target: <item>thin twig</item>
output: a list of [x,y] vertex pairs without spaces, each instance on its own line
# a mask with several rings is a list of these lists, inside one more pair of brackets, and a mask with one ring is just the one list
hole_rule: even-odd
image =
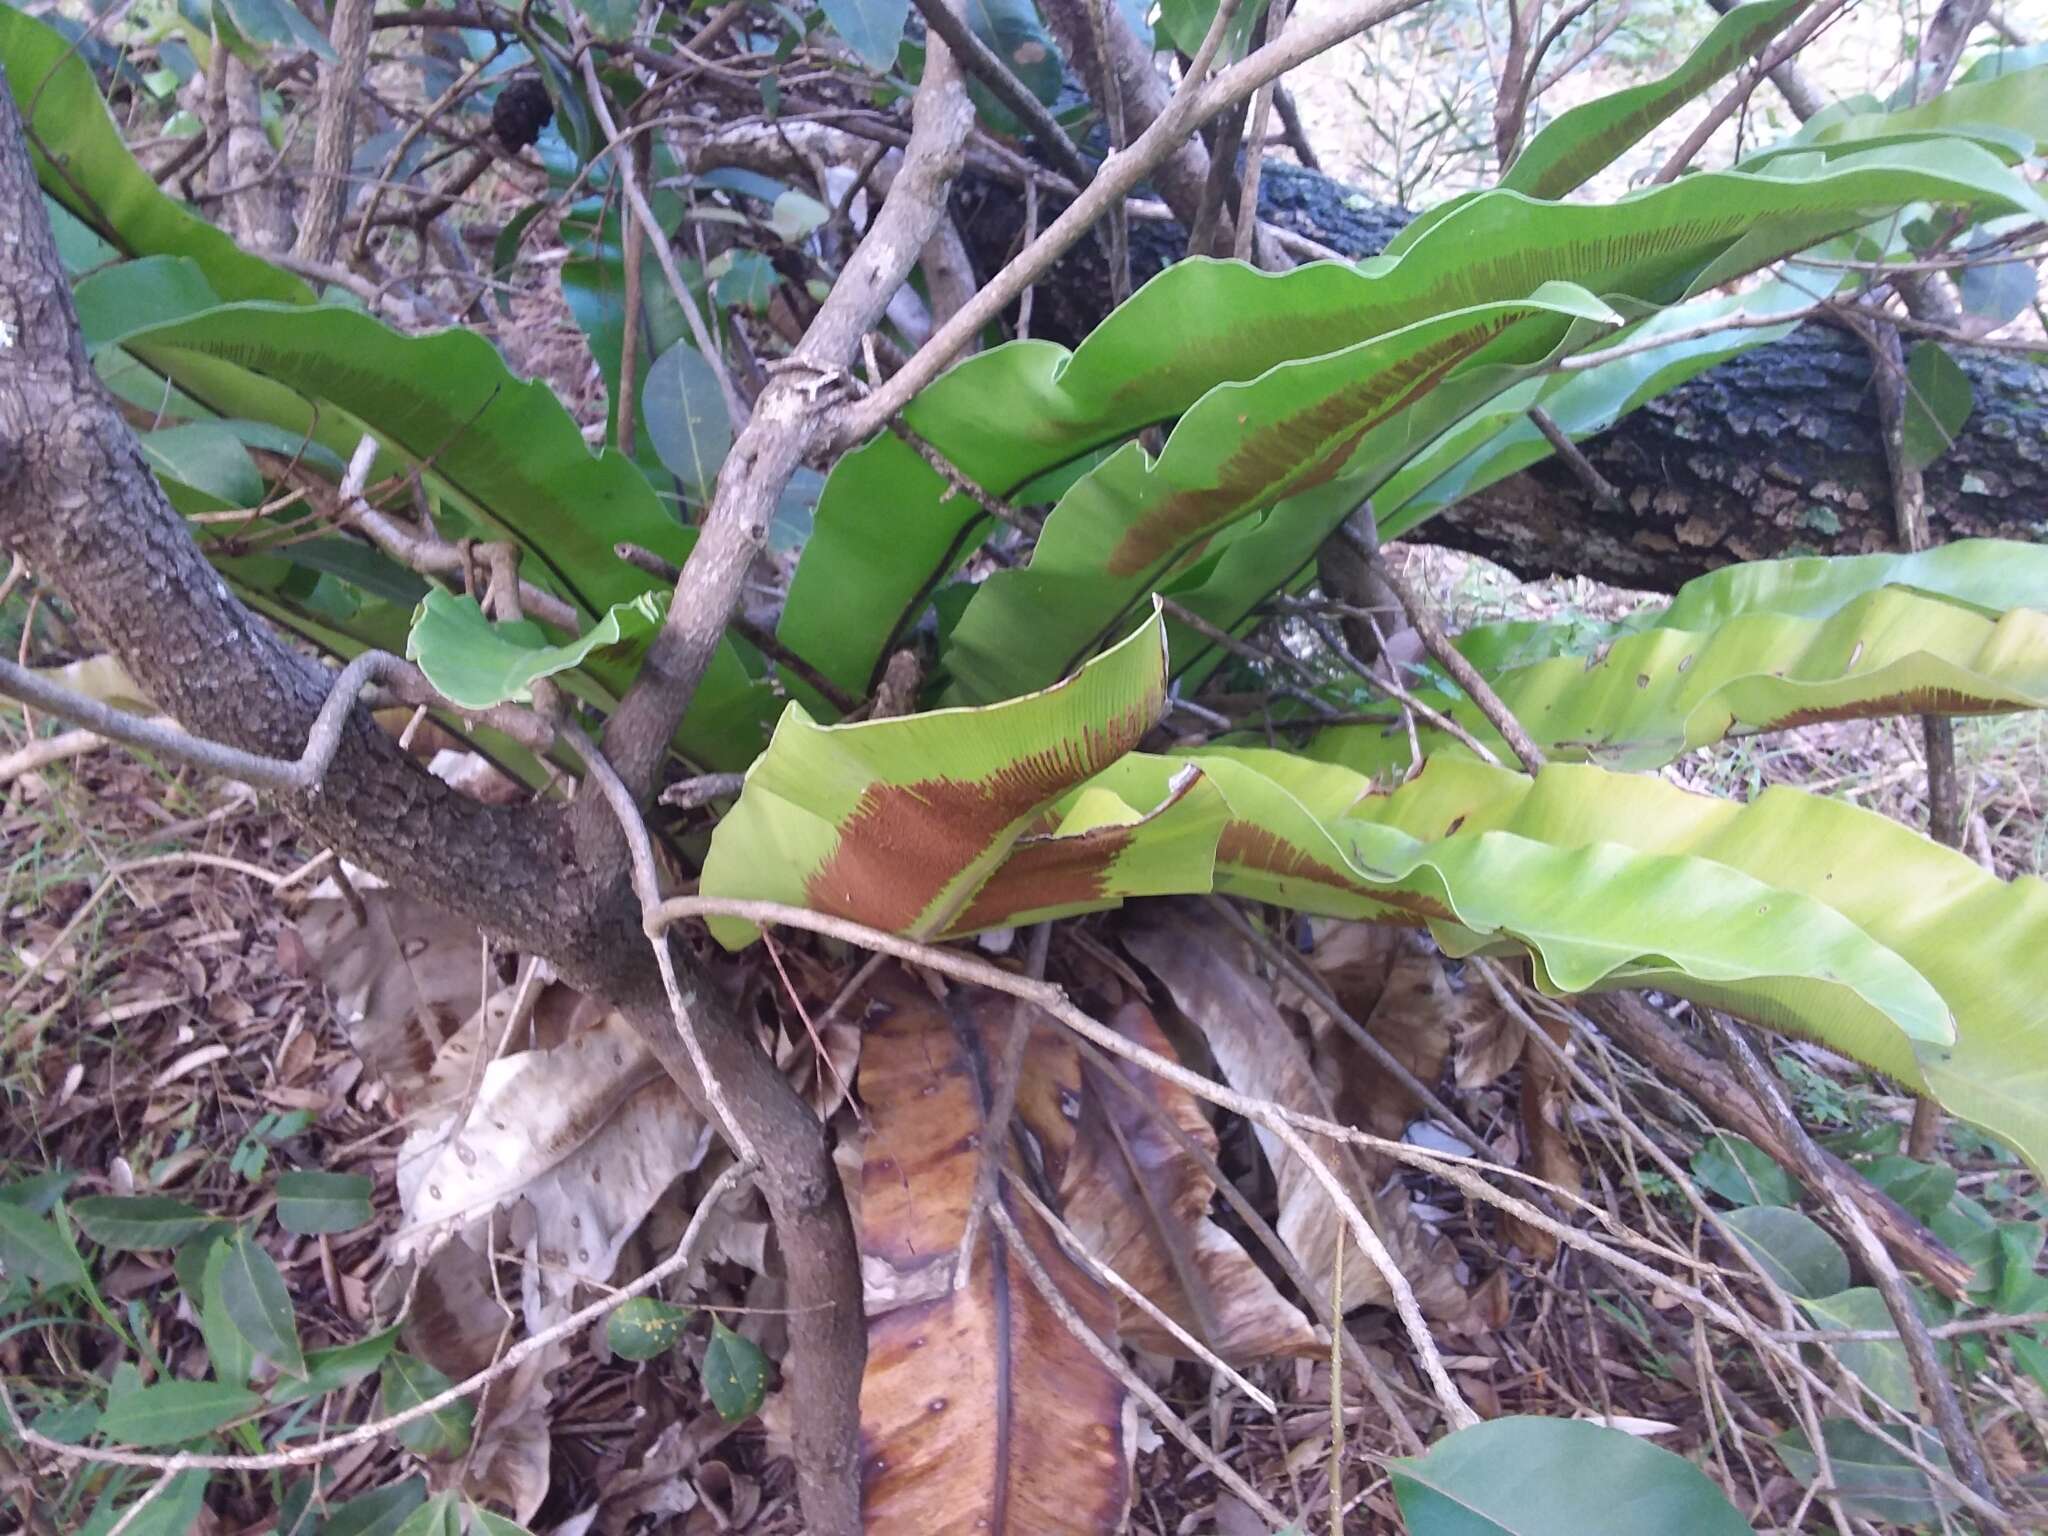
[[950,46],[963,65],[1024,123],[1040,146],[1057,167],[1078,184],[1085,184],[1093,173],[1051,113],[994,52],[941,0],[912,0],[928,27]]
[[1113,154],[1079,196],[1032,242],[924,345],[907,365],[867,398],[844,406],[830,436],[841,447],[867,439],[894,416],[1100,218],[1184,142],[1191,129],[1296,66],[1359,33],[1414,8],[1421,0],[1355,0],[1289,29],[1244,60],[1210,78],[1204,78],[1222,39],[1214,26],[1167,107],[1124,153]]
[[948,498],[955,494],[965,494],[989,515],[1034,538],[1040,533],[1040,522],[983,487],[962,471],[937,447],[899,416],[889,422],[890,430],[914,450],[949,486]]
[[629,849],[634,890],[642,909],[644,930],[653,949],[674,1023],[699,1079],[700,1087],[727,1142],[744,1162],[759,1163],[759,1153],[740,1121],[733,1114],[718,1076],[712,1071],[692,1015],[692,1001],[681,989],[663,926],[657,925],[653,916],[660,902],[660,882],[650,837],[633,797],[609,762],[577,727],[565,722],[558,728],[564,740],[578,753],[592,782],[596,784],[615,814]]
[[[1024,1056],[1031,1029],[1031,1017],[1023,1007],[1013,1010],[1009,1033],[996,1071],[994,1096],[981,1131],[975,1183],[963,1223],[955,1258],[953,1290],[963,1290],[969,1282],[981,1215],[997,1195],[998,1174],[1003,1165],[1023,1071]],[[1033,980],[1043,980],[1052,928],[1050,922],[1040,922],[1031,931],[1026,971]]]
[[[1466,693],[1514,753],[1527,773],[1538,773],[1547,761],[1524,727],[1465,656],[1451,642],[1429,608],[1378,549],[1359,543],[1371,568],[1395,596],[1425,648]],[[1347,526],[1340,535],[1357,538]]]
[[1278,1412],[1275,1401],[1176,1321],[1167,1312],[1088,1248],[1070,1226],[1039,1199],[1026,1181],[1008,1166],[998,1165],[1005,1182],[1054,1233],[1073,1262],[1092,1273],[1145,1314],[1211,1370],[1224,1377],[1267,1413]]
[[2011,1529],[2011,1522],[1998,1505],[1973,1427],[1966,1418],[1952,1382],[1943,1368],[1913,1294],[1858,1205],[1842,1191],[1811,1138],[1783,1098],[1778,1081],[1767,1070],[1738,1026],[1715,1010],[1704,1010],[1717,1030],[1731,1065],[1781,1132],[1785,1146],[1791,1151],[1796,1171],[1841,1224],[1891,1314],[1914,1377],[1933,1416],[1944,1449],[1961,1480],[1991,1508],[1984,1512],[1997,1529]]
[[1608,511],[1618,510],[1622,504],[1622,499],[1616,487],[1604,477],[1548,412],[1539,407],[1531,407],[1527,415],[1561,460],[1588,491],[1598,509]]
[[583,28],[572,14],[572,25],[579,44],[579,62],[589,101],[610,149],[624,195],[634,217],[639,220],[690,331],[694,345],[716,376],[735,434],[745,427],[751,412],[732,380],[722,353],[705,322],[702,311],[679,271],[669,239],[642,190],[630,147],[623,143]]

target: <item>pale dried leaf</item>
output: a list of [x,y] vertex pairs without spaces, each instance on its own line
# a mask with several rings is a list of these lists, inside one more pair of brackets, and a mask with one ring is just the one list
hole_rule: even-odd
[[476,927],[433,905],[382,887],[368,874],[350,869],[349,876],[364,903],[369,922],[359,927],[337,885],[331,879],[317,887],[297,927],[313,969],[325,986],[351,1044],[372,1071],[387,1083],[395,1105],[404,1112],[428,1076],[444,1044],[484,1003],[484,976]]
[[[1252,973],[1244,946],[1230,930],[1198,908],[1176,907],[1170,917],[1157,909],[1125,931],[1126,945],[1165,985],[1182,1014],[1202,1030],[1224,1077],[1241,1093],[1328,1120],[1338,1116],[1304,1049],[1265,983]],[[1462,1316],[1468,1304],[1451,1243],[1416,1220],[1400,1190],[1383,1200],[1375,1195],[1379,1172],[1346,1143],[1307,1135],[1308,1146],[1337,1178],[1387,1246],[1427,1313],[1442,1320]],[[1314,1282],[1328,1288],[1338,1245],[1352,1241],[1346,1221],[1308,1166],[1265,1128],[1259,1127],[1258,1141],[1274,1173],[1280,1210],[1275,1230]],[[1354,1250],[1343,1268],[1342,1310],[1386,1301],[1391,1293],[1371,1263]]]
[[[1188,1332],[1232,1363],[1252,1362],[1280,1354],[1318,1356],[1327,1350],[1306,1318],[1278,1290],[1231,1236],[1208,1217],[1216,1186],[1206,1171],[1151,1114],[1090,1065],[1074,1152],[1060,1187],[1066,1219],[1091,1254],[1109,1266]],[[1137,1066],[1119,1062],[1115,1070],[1213,1160],[1216,1150],[1214,1134],[1194,1096]],[[1126,1340],[1155,1353],[1187,1357],[1192,1352],[1139,1307],[1121,1300],[1118,1325]],[[1125,1037],[1171,1059],[1174,1050],[1147,1008],[1130,1003],[1109,1020]]]
[[475,1441],[466,1463],[462,1490],[473,1499],[507,1510],[520,1525],[529,1524],[545,1499],[550,1485],[552,1414],[552,1392],[546,1378],[563,1363],[566,1351],[557,1344],[524,1361],[488,1389],[481,1404]]
[[393,1241],[400,1256],[422,1251],[510,1202],[523,1199],[532,1214],[533,1232],[526,1244],[538,1264],[541,1289],[547,1297],[564,1298],[578,1281],[607,1281],[627,1240],[670,1183],[701,1161],[711,1134],[624,1018],[612,1014],[595,1027],[573,1035],[552,1049],[518,1052],[488,1064],[467,1121],[421,1128],[406,1140],[399,1153],[398,1185],[407,1226]]
[[[1571,1101],[1569,1076],[1550,1051],[1541,1048],[1524,1033],[1520,1095],[1524,1170],[1575,1196],[1581,1189],[1581,1173],[1564,1128]],[[1553,1234],[1509,1216],[1504,1224],[1509,1241],[1542,1263],[1555,1258],[1559,1242]],[[1540,1026],[1557,1046],[1569,1049],[1569,1037],[1565,1026],[1545,1018]]]
[[[1410,950],[1392,956],[1370,1012],[1352,1014],[1362,1020],[1365,1031],[1423,1084],[1434,1089],[1441,1077],[1450,1049],[1456,997],[1437,955]],[[1312,1011],[1318,1072],[1330,1093],[1341,1120],[1394,1140],[1424,1108],[1416,1095],[1388,1072],[1347,1030]]]
[[1453,1081],[1458,1089],[1466,1091],[1487,1087],[1498,1080],[1520,1059],[1524,1040],[1521,1023],[1501,1007],[1488,988],[1468,974],[1466,985],[1458,991],[1451,1027],[1454,1040]]

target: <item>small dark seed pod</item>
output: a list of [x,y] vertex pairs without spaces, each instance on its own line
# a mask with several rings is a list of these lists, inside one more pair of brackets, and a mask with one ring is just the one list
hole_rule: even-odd
[[553,117],[552,105],[545,89],[538,80],[528,77],[509,82],[499,93],[492,108],[492,131],[507,151],[515,153],[534,143]]

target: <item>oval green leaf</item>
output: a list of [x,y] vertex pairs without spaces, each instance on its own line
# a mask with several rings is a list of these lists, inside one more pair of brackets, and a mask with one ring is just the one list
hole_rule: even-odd
[[1419,1457],[1393,1460],[1388,1468],[1410,1536],[1753,1536],[1750,1528],[1711,1481],[1689,1461],[1623,1432],[1580,1421],[1511,1417],[1479,1424],[1444,1438]]
[[180,1444],[195,1439],[258,1410],[262,1400],[252,1391],[220,1382],[171,1380],[112,1395],[98,1425],[101,1432],[113,1443],[142,1448]]
[[1722,1218],[1780,1287],[1796,1299],[1831,1295],[1848,1287],[1850,1276],[1848,1261],[1840,1245],[1810,1218],[1800,1212],[1773,1205],[1752,1205],[1727,1214]]
[[769,1362],[757,1345],[714,1318],[701,1374],[707,1395],[722,1418],[731,1424],[757,1413],[766,1396]]
[[277,1183],[277,1218],[285,1230],[302,1236],[347,1232],[372,1220],[370,1199],[374,1182],[367,1176],[316,1171],[296,1171],[280,1174]]
[[274,1260],[245,1230],[238,1230],[223,1244],[219,1283],[222,1303],[231,1322],[253,1350],[289,1376],[304,1377],[306,1369],[290,1295]]
[[146,1251],[173,1248],[217,1222],[216,1218],[167,1196],[91,1196],[72,1201],[68,1209],[86,1236],[104,1247],[125,1251]]
[[[464,1452],[470,1443],[475,1417],[474,1403],[468,1399],[458,1399],[401,1426],[396,1432],[399,1441],[414,1453],[431,1458],[447,1458]],[[394,1416],[438,1396],[454,1384],[443,1373],[412,1355],[397,1351],[386,1360],[380,1374],[381,1413]]]
[[655,1297],[639,1296],[629,1300],[612,1313],[607,1322],[606,1334],[607,1344],[614,1355],[630,1361],[646,1361],[667,1352],[680,1342],[683,1330],[694,1315],[693,1309],[675,1305]]

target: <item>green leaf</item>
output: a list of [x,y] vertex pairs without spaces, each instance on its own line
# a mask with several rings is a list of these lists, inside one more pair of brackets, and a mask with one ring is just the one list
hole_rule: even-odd
[[1753,1205],[1728,1213],[1723,1219],[1782,1289],[1795,1298],[1826,1297],[1849,1288],[1850,1273],[1847,1257],[1837,1242],[1805,1214],[1776,1205]]
[[[1829,1341],[1826,1350],[1880,1399],[1910,1416],[1918,1413],[1919,1393],[1903,1343],[1894,1339]],[[1800,1304],[1818,1329],[1848,1331],[1891,1330],[1897,1327],[1880,1293],[1873,1287],[1859,1287],[1823,1297],[1801,1299]]]
[[422,1477],[413,1477],[359,1496],[335,1507],[319,1527],[318,1536],[395,1536],[410,1515],[426,1502],[426,1480]]
[[2048,1344],[2039,1337],[2013,1333],[2006,1341],[2016,1364],[2028,1374],[2043,1392],[2048,1392]]
[[577,668],[600,653],[639,647],[659,626],[667,607],[667,595],[651,593],[614,607],[576,639],[560,645],[548,645],[540,628],[530,623],[492,623],[474,599],[435,589],[419,604],[406,644],[406,657],[418,664],[436,690],[461,707],[481,710],[506,701],[530,701],[532,683]]
[[220,1275],[220,1295],[228,1317],[254,1350],[288,1376],[304,1377],[306,1370],[290,1295],[274,1260],[245,1230],[239,1229],[225,1242]]
[[[1748,611],[1703,631],[1660,623],[1595,644],[1602,632],[1593,627],[1569,636],[1575,654],[1487,674],[1498,696],[1549,756],[1635,768],[1655,767],[1724,737],[1777,730],[1824,720],[1919,713],[1984,714],[2048,707],[2048,612],[2025,606],[1995,617],[1900,584],[1860,593],[1823,618]],[[1374,725],[1351,725],[1320,732],[1308,744],[1309,755],[1376,776],[1407,768],[1411,749],[1405,732]],[[1511,755],[1499,734],[1470,699],[1439,688],[1419,690],[1417,696],[1466,727],[1501,758]],[[2048,577],[2048,548],[1987,540],[1988,547],[1963,551]],[[1417,741],[1424,755],[1461,749],[1449,733],[1422,726]],[[1537,641],[1560,638],[1554,629],[1531,637]]]
[[105,1247],[127,1252],[173,1248],[216,1223],[218,1219],[176,1200],[161,1196],[90,1196],[70,1202],[70,1214],[88,1238]]
[[694,1315],[693,1309],[674,1305],[652,1296],[638,1296],[622,1304],[607,1320],[606,1337],[608,1347],[615,1356],[632,1361],[646,1361],[667,1352],[680,1342],[682,1331]]
[[1922,1222],[1932,1222],[1949,1203],[1957,1190],[1957,1171],[1945,1164],[1923,1162],[1899,1155],[1885,1155],[1863,1162],[1859,1170],[1874,1184]]
[[271,1403],[284,1405],[318,1397],[351,1385],[377,1371],[394,1349],[400,1330],[394,1326],[347,1345],[309,1352],[306,1356],[306,1371],[303,1378],[281,1377],[268,1394]]
[[831,214],[825,205],[807,194],[792,189],[778,194],[772,206],[769,221],[770,228],[786,243],[794,244],[803,240],[823,226]]
[[[396,1432],[401,1443],[420,1456],[445,1459],[462,1453],[470,1444],[475,1414],[473,1401],[459,1399],[402,1426]],[[399,1414],[435,1397],[453,1385],[447,1377],[427,1363],[403,1352],[395,1352],[386,1360],[380,1372],[381,1416]]]
[[329,61],[336,57],[326,38],[287,0],[215,0],[230,16],[235,27],[252,43],[263,49],[306,49]]
[[412,1512],[397,1529],[395,1536],[463,1536],[462,1499],[460,1494],[452,1490],[435,1495]]
[[126,1485],[100,1498],[91,1515],[73,1536],[107,1536],[118,1526],[124,1536],[189,1536],[202,1519],[205,1492],[212,1474],[202,1468],[176,1473],[166,1487],[129,1519],[142,1494],[118,1500],[116,1495],[130,1492]]
[[218,422],[195,422],[142,433],[138,438],[145,458],[160,478],[195,490],[225,508],[258,506],[263,500],[265,483],[242,443],[233,431]]
[[90,1285],[90,1277],[72,1246],[68,1243],[53,1219],[36,1215],[24,1207],[0,1201],[0,1264],[11,1274],[26,1277],[46,1289]]
[[[1831,1486],[1849,1512],[1880,1522],[1906,1526],[1934,1525],[1958,1507],[1953,1500],[1934,1491],[1925,1473],[1875,1436],[1850,1420],[1828,1419],[1820,1425],[1834,1476]],[[1810,1487],[1820,1479],[1819,1463],[1802,1431],[1789,1430],[1772,1440],[1791,1474]],[[1925,1459],[1946,1469],[1948,1459],[1932,1433],[1891,1425],[1893,1436],[1916,1445]]]
[[575,0],[577,10],[586,18],[595,34],[610,41],[619,41],[630,37],[639,11],[636,0]]
[[1555,623],[1516,621],[1475,627],[1457,638],[1458,649],[1488,676],[1557,656],[1592,656],[1626,638],[1664,628],[1701,633],[1719,630],[1739,619],[1762,615],[1819,620],[1831,619],[1860,598],[1888,589],[1900,589],[1960,606],[1987,618],[2030,607],[2048,581],[2048,549],[2032,544],[1998,540],[1960,540],[1912,554],[1793,558],[1731,565],[1686,583],[1666,606],[1651,606],[1618,621]]
[[1925,469],[1950,448],[1973,409],[1974,395],[1970,379],[1938,343],[1924,341],[1912,348],[1908,359],[1905,410],[1902,432],[1905,455],[1915,468]]
[[908,20],[909,0],[823,0],[826,19],[867,67],[878,72],[887,72],[894,66]]
[[2016,156],[2048,145],[2048,66],[2037,63],[1982,77],[1965,76],[1928,101],[1892,111],[1859,111],[1849,104],[1832,105],[1807,123],[1791,141],[1792,147],[1827,146],[1900,139],[1913,134],[1951,133],[2014,136]]
[[1419,1457],[1393,1459],[1387,1468],[1410,1536],[1680,1536],[1751,1536],[1749,1527],[1705,1474],[1680,1457],[1624,1432],[1578,1421],[1509,1417],[1476,1425],[1445,1437]]
[[[1041,102],[1049,106],[1058,99],[1064,79],[1064,59],[1031,0],[969,0],[964,16],[974,34],[998,56],[1017,79]],[[1000,133],[1021,134],[1025,127],[977,81],[970,81],[969,89],[979,114]]]
[[[175,255],[194,259],[214,292],[229,298],[269,299],[288,304],[309,303],[312,291],[299,279],[239,249],[231,237],[162,192],[129,152],[79,49],[62,34],[11,6],[0,6],[0,56],[17,106],[32,126],[31,151],[45,192],[125,255]],[[64,168],[60,176],[45,156],[55,156]]]
[[[779,278],[770,259],[759,251],[736,249],[727,253],[725,269],[716,276],[714,289],[719,305],[764,312],[772,300]],[[718,271],[715,261],[711,270]]]
[[1534,780],[1505,770],[1445,757],[1432,760],[1414,784],[1361,808],[1414,830],[1441,830],[1455,820],[1464,833],[1499,830],[1552,838],[1589,848],[1604,844],[1706,860],[1828,906],[1930,983],[1954,1022],[1954,1045],[1943,1051],[1928,1027],[1916,1032],[1922,1048],[1908,1052],[1888,1032],[1828,1027],[1829,1043],[1941,1101],[1950,1112],[2011,1143],[2037,1170],[2048,1164],[2048,1023],[2028,1000],[2048,995],[2048,886],[2033,878],[2004,883],[1965,857],[1888,818],[1842,802],[1774,786],[1746,806],[1697,796],[1652,776],[1613,774],[1585,766],[1553,764]]
[[664,467],[699,495],[707,494],[733,442],[733,428],[716,370],[689,342],[679,341],[662,353],[648,369],[642,390],[642,420]]
[[730,1329],[715,1317],[702,1368],[704,1387],[718,1413],[729,1424],[753,1416],[765,1399],[769,1369],[767,1358],[755,1343]]
[[99,1404],[89,1399],[80,1400],[45,1409],[33,1420],[33,1427],[39,1433],[64,1445],[82,1444],[97,1431],[102,1410]]
[[2000,1286],[1992,1304],[1997,1311],[2014,1315],[2037,1309],[2041,1292],[2048,1283],[2035,1271],[2047,1233],[2039,1222],[2008,1222],[2000,1222],[1997,1230],[2001,1268]]
[[1045,685],[1068,672],[1120,627],[1162,577],[1198,546],[1238,519],[1300,492],[1353,506],[1400,456],[1459,418],[1474,403],[1552,355],[1577,321],[1618,325],[1620,317],[1576,285],[1549,282],[1528,298],[1457,309],[1340,351],[1282,366],[1248,382],[1219,384],[1181,417],[1156,461],[1140,442],[1128,443],[1069,490],[1047,519],[1026,568],[996,572],[980,585],[941,654],[953,680],[945,702],[978,705]]
[[1915,1041],[1944,1044],[1953,1030],[1941,998],[1912,967],[1822,902],[1790,890],[1789,871],[1751,874],[1695,856],[1641,858],[1621,841],[1589,838],[1580,826],[1644,779],[1555,765],[1536,781],[1540,794],[1503,816],[1487,797],[1507,790],[1497,770],[1472,761],[1441,757],[1392,794],[1377,794],[1364,778],[1273,750],[1214,748],[1192,754],[1231,802],[1233,822],[1217,852],[1217,890],[1328,916],[1426,921],[1442,947],[1456,956],[1507,945],[1532,953],[1538,985],[1564,993],[1622,986],[1654,987],[1799,1031],[1910,1074]]
[[1725,1132],[1711,1137],[1694,1156],[1691,1170],[1700,1184],[1738,1206],[1796,1206],[1801,1192],[1797,1182],[1760,1148],[1744,1138]]
[[1731,9],[1677,68],[1663,78],[1585,103],[1561,113],[1525,146],[1501,180],[1501,187],[1541,199],[1558,199],[1608,166],[1686,104],[1753,56],[1804,10],[1808,0],[1765,0]]
[[139,1448],[174,1445],[193,1440],[261,1408],[261,1399],[252,1391],[214,1381],[168,1380],[110,1397],[98,1428],[112,1443]]
[[[177,1265],[180,1279],[199,1316],[201,1332],[215,1377],[230,1383],[247,1383],[253,1377],[256,1365],[256,1352],[230,1316],[224,1297],[224,1282],[231,1245],[232,1230],[222,1227],[200,1235],[179,1251]],[[187,1276],[197,1269],[197,1284],[188,1282]]]
[[280,1174],[277,1183],[277,1218],[286,1231],[303,1236],[347,1232],[368,1222],[374,1217],[370,1203],[373,1181],[366,1176],[315,1171],[297,1171]]
[[484,1536],[533,1536],[528,1529],[509,1519],[491,1512],[474,1503],[469,1503],[468,1514],[473,1530],[482,1532]]
[[[1165,658],[1157,616],[1149,624],[1057,687],[984,709],[925,714],[837,727],[820,726],[792,702],[766,754],[749,770],[741,799],[715,830],[701,881],[705,893],[808,905],[916,936],[939,934],[957,919],[975,893],[1051,804],[1132,747],[1156,722],[1165,704]],[[730,947],[750,942],[757,931],[739,920],[713,919],[712,932]]]
[[[1918,144],[1860,152],[1820,165],[1789,165],[1754,174],[1710,172],[1632,194],[1608,206],[1542,203],[1501,191],[1462,202],[1400,255],[1358,265],[1311,264],[1277,277],[1229,263],[1184,260],[1146,285],[1073,351],[1035,340],[994,348],[959,363],[911,401],[904,418],[972,481],[1002,496],[1147,425],[1183,417],[1211,388],[1254,379],[1287,363],[1338,352],[1456,309],[1524,301],[1548,280],[1575,282],[1597,294],[1665,305],[1856,227],[1917,197],[2000,210],[2036,207],[2040,198],[1973,144]],[[843,688],[864,695],[898,634],[918,617],[936,586],[987,536],[991,521],[894,434],[882,434],[835,465],[785,608],[779,637]],[[1328,518],[1313,530],[1319,538],[1348,510],[1332,498],[1289,513],[1290,522]]]

